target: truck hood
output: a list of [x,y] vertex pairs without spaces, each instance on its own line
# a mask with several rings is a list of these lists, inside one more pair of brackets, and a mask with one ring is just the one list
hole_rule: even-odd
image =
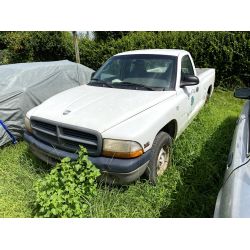
[[99,87],[85,85],[73,88],[60,93],[47,100],[40,105],[28,112],[27,117],[34,116],[72,125],[92,129],[100,132],[101,133],[118,124],[153,106],[175,95],[175,91],[152,91],[132,90],[112,88]]

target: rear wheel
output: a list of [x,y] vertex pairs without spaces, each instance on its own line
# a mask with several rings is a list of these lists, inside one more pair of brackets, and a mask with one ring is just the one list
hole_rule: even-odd
[[151,157],[144,175],[151,183],[155,185],[157,182],[157,177],[162,175],[164,173],[168,166],[170,161],[170,147],[172,143],[172,139],[168,134],[164,132],[160,132],[156,137],[152,146],[152,150]]
[[206,101],[206,103],[208,103],[210,99],[211,95],[212,86],[210,86],[207,92]]

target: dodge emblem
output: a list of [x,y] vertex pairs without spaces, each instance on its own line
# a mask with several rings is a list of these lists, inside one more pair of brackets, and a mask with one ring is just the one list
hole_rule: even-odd
[[72,111],[68,110],[65,110],[63,113],[63,115],[66,115],[70,113]]

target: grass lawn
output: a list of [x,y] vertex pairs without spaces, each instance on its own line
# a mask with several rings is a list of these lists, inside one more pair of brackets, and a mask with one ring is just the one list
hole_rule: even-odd
[[[172,162],[171,166],[165,174],[161,177],[157,186],[152,186],[145,182],[139,182],[123,187],[99,187],[97,197],[91,202],[91,206],[88,212],[90,217],[212,217],[216,198],[222,182],[226,165],[227,157],[236,121],[241,109],[243,102],[232,97],[232,92],[219,90],[216,90],[213,95],[210,101],[202,110],[184,133],[176,141],[173,148]],[[42,178],[49,170],[45,164],[38,160],[29,153],[27,146],[25,142],[21,142],[14,146],[10,145],[0,149],[0,217],[32,217],[33,203],[34,199],[33,184],[38,178]]]

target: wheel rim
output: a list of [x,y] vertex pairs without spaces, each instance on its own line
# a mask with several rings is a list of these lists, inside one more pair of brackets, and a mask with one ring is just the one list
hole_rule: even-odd
[[164,172],[168,166],[169,160],[169,148],[167,146],[163,146],[165,147],[162,147],[159,153],[157,163],[157,176],[161,176]]

